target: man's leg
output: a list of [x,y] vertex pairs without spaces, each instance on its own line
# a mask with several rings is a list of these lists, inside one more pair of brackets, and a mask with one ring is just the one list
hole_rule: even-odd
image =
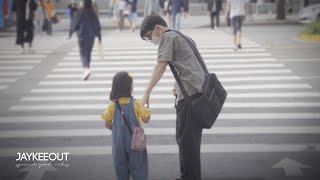
[[242,24],[244,17],[243,16],[239,16],[237,21],[238,21],[237,36],[237,45],[240,50],[242,48],[241,43],[242,29]]
[[176,16],[176,30],[179,31],[180,31],[180,27],[181,17],[182,13],[178,13]]
[[220,25],[220,12],[218,9],[216,12],[216,26],[219,27]]
[[214,16],[215,16],[214,12],[211,12],[210,15],[211,23],[211,27],[213,30],[215,26],[214,23]]
[[181,174],[181,180],[201,180],[201,171],[200,150],[201,142],[202,130],[196,122],[196,120],[192,119],[191,111],[190,110],[190,105],[185,101],[183,100],[178,103],[177,108],[177,139],[179,147],[180,166]]

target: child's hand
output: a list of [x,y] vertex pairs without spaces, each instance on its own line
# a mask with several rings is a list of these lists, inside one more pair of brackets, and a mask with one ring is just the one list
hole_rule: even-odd
[[174,96],[177,96],[176,92],[176,88],[173,88],[172,91]]

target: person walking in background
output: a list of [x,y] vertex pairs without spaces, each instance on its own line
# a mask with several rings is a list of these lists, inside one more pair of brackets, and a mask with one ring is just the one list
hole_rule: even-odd
[[[101,118],[105,120],[105,124],[106,128],[112,130],[112,150],[113,162],[116,174],[117,180],[129,180],[131,175],[132,180],[147,180],[148,176],[148,161],[147,150],[140,151],[132,150],[131,147],[131,135],[129,128],[132,128],[136,126],[141,126],[141,122],[148,123],[150,119],[150,110],[142,105],[139,100],[137,100],[132,97],[133,85],[133,79],[131,75],[126,72],[119,72],[113,77],[112,87],[109,98],[111,102],[108,106],[106,110],[102,113]],[[118,102],[124,114],[120,112],[117,102]],[[124,121],[128,121],[128,127]],[[125,116],[126,120],[122,118]]]
[[12,10],[14,13],[14,17],[16,24],[16,45],[20,45],[22,49],[21,51],[22,53],[26,53],[24,43],[28,43],[29,47],[28,52],[32,53],[33,52],[32,48],[32,44],[34,37],[34,26],[33,22],[35,14],[37,7],[35,0],[14,0],[12,6]]
[[36,30],[36,32],[40,35],[42,34],[43,28],[43,23],[46,17],[46,15],[42,2],[42,0],[38,0],[37,3],[37,8],[35,14]]
[[43,6],[45,9],[47,17],[47,26],[46,30],[48,35],[52,35],[53,31],[52,26],[52,18],[53,18],[55,14],[54,10],[55,12],[55,6],[52,2],[51,0],[45,0],[47,1],[43,2]]
[[188,2],[185,0],[169,0],[169,9],[171,10],[170,14],[172,18],[172,29],[178,31],[180,30],[180,24],[181,20],[182,12],[184,12],[184,16],[185,18],[187,17],[188,9]]
[[129,25],[132,32],[134,32],[136,27],[136,23],[138,15],[137,14],[137,0],[129,0],[128,3],[128,5],[130,9],[130,13],[127,18],[128,18],[129,22]]
[[154,14],[155,15],[159,15],[160,13],[160,4],[159,0],[145,0],[144,16],[146,17],[146,16]]
[[127,2],[124,0],[113,0],[113,7],[114,7],[113,11],[115,22],[117,23],[118,31],[121,32],[123,30],[124,26],[125,14],[124,14],[126,6],[127,6]]
[[83,8],[80,11],[78,17],[77,15],[72,26],[72,30],[70,35],[70,39],[71,37],[73,32],[77,32],[79,49],[80,49],[80,53],[82,64],[84,71],[83,80],[87,80],[91,74],[90,71],[91,53],[93,48],[95,37],[98,37],[100,45],[101,43],[101,27],[100,22],[97,15],[94,11],[91,0],[84,0],[83,4]]
[[79,7],[78,6],[75,2],[74,0],[71,0],[68,5],[69,6],[67,6],[70,19],[70,24],[69,33],[69,37],[71,36],[70,34],[72,33],[71,28],[72,30],[72,25],[77,12],[79,11]]
[[234,41],[234,50],[237,51],[238,49],[242,49],[241,41],[242,29],[242,25],[243,21],[247,15],[248,11],[248,4],[247,0],[228,0],[227,9],[227,14],[230,13],[230,18],[233,29]]
[[94,10],[97,15],[98,17],[99,15],[99,8],[97,2],[94,0],[92,0],[92,5]]
[[216,23],[217,29],[220,25],[220,11],[222,7],[222,3],[221,0],[208,0],[208,6],[207,10],[208,8],[208,13],[210,17],[211,28],[212,30],[215,28],[215,24],[214,22],[216,18]]

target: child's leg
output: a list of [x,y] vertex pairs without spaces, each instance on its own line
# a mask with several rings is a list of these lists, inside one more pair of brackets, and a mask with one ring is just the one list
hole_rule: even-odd
[[130,150],[129,157],[129,170],[131,174],[132,178],[132,180],[147,180],[148,178],[148,163],[147,150],[140,152],[132,150]]
[[116,148],[114,145],[113,147],[113,151],[112,153],[113,157],[113,161],[116,174],[117,178],[117,180],[130,180],[130,173],[128,168],[128,164],[127,155],[124,148]]

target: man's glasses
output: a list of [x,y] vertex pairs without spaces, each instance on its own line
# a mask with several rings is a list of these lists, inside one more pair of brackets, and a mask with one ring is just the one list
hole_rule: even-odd
[[155,30],[150,31],[150,32],[145,34],[144,40],[149,41],[151,41],[152,37],[152,32]]

